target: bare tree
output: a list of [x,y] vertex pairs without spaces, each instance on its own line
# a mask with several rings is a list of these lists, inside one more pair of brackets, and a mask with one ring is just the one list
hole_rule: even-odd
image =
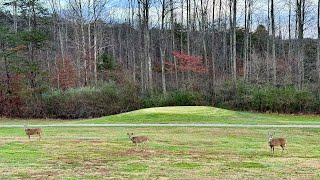
[[286,73],[286,79],[290,84],[292,79],[292,77],[291,79],[292,69],[291,65],[292,61],[291,63],[293,57],[292,56],[292,44],[291,29],[291,25],[292,9],[292,4],[291,0],[289,0],[288,7],[289,12],[288,19],[288,41],[289,45],[288,50],[288,61],[287,65],[288,65],[287,69],[288,69]]
[[210,97],[210,102],[213,106],[214,102],[214,89],[213,89],[215,77],[215,51],[216,53],[215,48],[215,24],[214,26],[215,20],[215,0],[213,0],[212,3],[212,41],[211,56],[211,60],[209,60],[209,92],[211,99]]
[[243,78],[244,80],[248,80],[249,78],[249,64],[248,60],[249,56],[249,33],[250,29],[251,7],[251,0],[245,0],[245,28],[244,45],[244,49],[243,56],[244,54],[243,67]]
[[303,38],[304,28],[305,4],[305,0],[297,0],[296,3],[297,9],[297,13],[298,31],[298,42],[300,46],[299,45],[298,52],[298,87],[301,89],[303,85],[304,77],[304,47]]
[[165,69],[165,59],[166,49],[165,34],[165,17],[167,13],[166,14],[167,9],[167,5],[166,0],[162,0],[161,3],[161,20],[160,39],[160,43],[159,48],[160,46],[160,51],[161,69],[161,73],[162,87],[163,95],[166,96],[166,86]]
[[144,62],[144,63],[141,64],[144,65],[145,71],[145,77],[144,79],[146,84],[145,85],[144,89],[149,91],[152,92],[153,92],[153,88],[152,71],[152,62],[150,48],[150,40],[149,21],[149,13],[151,2],[150,0],[138,0],[142,7],[142,42]]
[[320,82],[320,0],[318,0],[318,4],[317,19],[317,27],[318,33],[317,48],[317,68],[318,78],[318,82]]
[[232,18],[232,44],[233,42],[232,47],[232,56],[233,72],[233,79],[236,80],[237,76],[237,68],[236,59],[237,55],[236,50],[237,52],[236,47],[236,33],[237,17],[236,19],[237,15],[237,0],[232,0],[233,3],[232,8],[233,6],[232,16],[233,20]]
[[271,23],[272,39],[272,79],[273,85],[276,85],[277,83],[277,73],[276,60],[275,43],[275,25],[274,8],[274,0],[271,0]]

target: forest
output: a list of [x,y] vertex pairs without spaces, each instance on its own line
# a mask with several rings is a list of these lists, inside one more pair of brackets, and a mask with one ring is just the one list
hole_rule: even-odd
[[283,1],[261,0],[124,0],[118,1],[106,0],[0,0],[0,116],[6,117],[35,118],[78,118],[99,117],[149,107],[186,105],[205,105],[245,111],[297,114],[320,114],[320,0],[289,0]]

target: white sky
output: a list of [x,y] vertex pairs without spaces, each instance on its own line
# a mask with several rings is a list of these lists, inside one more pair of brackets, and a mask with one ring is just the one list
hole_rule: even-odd
[[[106,11],[102,15],[107,22],[111,18],[116,21],[124,21],[128,16],[128,0],[104,0],[107,1],[106,7]],[[317,25],[316,21],[317,15],[317,0],[306,0],[306,12],[305,33],[305,37],[316,37],[317,31],[316,27]],[[287,37],[288,35],[288,6],[289,0],[275,0],[275,7],[276,25],[277,29],[281,28],[282,34]],[[267,4],[268,0],[253,0],[253,20],[254,28],[259,24],[266,24],[267,20]],[[159,4],[160,0],[152,0],[152,6],[150,10],[151,26],[155,26],[159,25],[159,17],[160,11]],[[237,9],[238,7],[237,19],[237,23],[239,26],[243,26],[244,20],[244,0],[238,0]],[[180,21],[181,17],[181,13],[180,4],[181,0],[177,0],[179,8],[175,11],[177,20]],[[69,1],[76,1],[74,0],[60,0],[63,9],[67,9]],[[41,3],[47,4],[48,8],[50,8],[49,1],[53,0],[40,0]],[[293,6],[292,14],[292,25],[293,25],[292,29],[294,29],[294,8]],[[211,11],[211,4],[212,0],[208,0],[209,8],[209,15]],[[81,0],[83,3],[92,2],[92,0]],[[230,0],[222,0],[223,5]],[[0,3],[5,2],[10,0],[0,0]],[[216,0],[216,5],[217,7],[220,0]],[[218,15],[218,9],[216,9],[216,18]],[[295,0],[291,0],[294,6]],[[60,1],[58,0],[54,0],[55,2]],[[200,0],[195,1],[200,3]],[[227,10],[228,10],[228,5],[226,6]],[[211,18],[211,15],[208,16]],[[186,15],[186,13],[183,14]]]
[[[288,37],[288,20],[289,0],[279,0],[275,2],[275,18],[277,31],[278,33],[280,28],[284,37]],[[317,36],[317,24],[316,20],[317,16],[317,0],[306,0],[306,9],[305,32],[305,37],[312,37],[312,38]],[[268,8],[268,0],[253,0],[253,29],[259,24],[267,24]],[[113,11],[113,17],[119,20],[123,20],[127,17],[128,13],[128,9],[127,0],[118,1],[114,0],[116,2],[116,6],[112,7]],[[161,2],[158,0],[153,2],[150,12],[150,17],[152,20],[153,25],[157,25],[159,21],[160,8],[157,8],[157,5],[155,5],[155,2]],[[244,0],[238,0],[237,9],[238,7],[237,20],[237,24],[242,27],[244,23]],[[294,7],[296,0],[291,0],[292,6],[292,16],[291,21],[292,29],[292,33],[294,33],[295,16]],[[180,2],[178,5],[178,9],[176,11],[176,17],[180,22],[181,18]],[[212,0],[209,0],[209,14],[212,10],[210,5]],[[215,17],[218,18],[218,9],[216,9]],[[223,5],[230,0],[222,0]],[[219,0],[216,0],[216,6],[218,6]],[[196,1],[200,4],[200,0]],[[229,7],[227,6],[227,12]],[[211,18],[211,15],[208,16]],[[186,15],[186,13],[183,14]]]

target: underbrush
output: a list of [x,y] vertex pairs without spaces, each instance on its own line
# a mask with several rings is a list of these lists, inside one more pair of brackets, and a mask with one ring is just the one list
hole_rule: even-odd
[[136,90],[134,86],[127,85],[124,87],[119,87],[112,83],[105,84],[95,87],[86,87],[71,89],[65,91],[57,90],[51,91],[43,95],[43,98],[45,105],[46,114],[51,117],[60,118],[80,118],[97,117],[119,113],[137,109],[141,107],[139,98]]
[[169,92],[165,97],[163,94],[159,94],[145,97],[143,100],[143,103],[145,108],[154,107],[175,106],[189,106],[204,105],[205,101],[203,97],[200,93],[195,92],[178,90],[179,91],[175,91]]
[[269,85],[255,85],[239,81],[237,82],[230,82],[226,83],[221,86],[216,94],[216,102],[217,106],[229,109],[237,110],[250,111],[266,112],[285,113],[305,113],[307,114],[312,113],[316,114],[320,113],[320,99],[316,91],[313,91],[307,88],[302,89],[298,89],[292,86],[285,86],[277,87]]
[[130,111],[143,108],[171,106],[205,106],[209,104],[208,100],[214,100],[214,106],[233,110],[265,112],[297,114],[320,114],[320,98],[319,91],[314,88],[308,88],[298,89],[292,86],[284,86],[276,87],[271,85],[261,84],[252,84],[241,81],[229,81],[219,85],[214,86],[214,97],[210,97],[208,91],[204,88],[198,91],[184,90],[179,89],[167,92],[166,97],[161,93],[152,93],[152,95],[142,95],[136,85],[129,83],[116,83],[112,82],[106,83],[102,83],[94,87],[81,87],[64,90],[59,89],[43,90],[36,92],[22,86],[19,90],[14,93],[8,94],[2,93],[0,88],[0,116],[10,117],[55,118],[71,119],[97,117],[105,116]]

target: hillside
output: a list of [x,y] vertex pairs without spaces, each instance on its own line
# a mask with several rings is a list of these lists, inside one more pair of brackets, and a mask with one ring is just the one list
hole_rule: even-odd
[[113,123],[214,123],[237,124],[320,124],[320,116],[302,116],[290,115],[268,114],[234,111],[223,109],[211,107],[203,106],[177,106],[175,107],[164,107],[150,108],[138,110],[121,114],[103,117],[99,118],[77,121],[74,123],[90,123],[94,124]]

